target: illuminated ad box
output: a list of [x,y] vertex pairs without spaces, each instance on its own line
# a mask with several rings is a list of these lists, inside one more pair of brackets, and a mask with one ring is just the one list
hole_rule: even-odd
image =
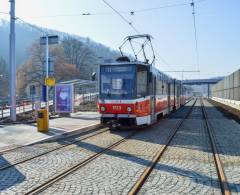
[[55,88],[55,112],[58,113],[72,113],[73,111],[73,96],[74,98],[73,91],[73,85],[71,84],[64,84],[60,85],[56,85]]

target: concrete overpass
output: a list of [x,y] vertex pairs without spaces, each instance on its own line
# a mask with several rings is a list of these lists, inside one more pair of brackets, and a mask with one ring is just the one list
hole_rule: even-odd
[[187,80],[183,80],[183,84],[186,85],[206,85],[215,84],[222,80],[224,78],[222,77],[218,78],[208,79],[195,79]]
[[210,94],[210,85],[216,84],[217,83],[223,79],[225,77],[218,77],[220,78],[205,79],[199,79],[183,80],[182,84],[183,83],[185,85],[207,85],[208,87],[208,98]]

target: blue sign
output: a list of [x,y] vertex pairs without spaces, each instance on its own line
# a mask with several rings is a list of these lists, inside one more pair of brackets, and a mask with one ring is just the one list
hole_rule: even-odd
[[42,85],[42,93],[41,100],[44,102],[48,101],[47,100],[46,93],[47,95],[47,90],[46,85]]
[[73,112],[73,85],[71,84],[63,84],[61,85],[56,85],[55,88],[55,109],[56,113],[69,113]]

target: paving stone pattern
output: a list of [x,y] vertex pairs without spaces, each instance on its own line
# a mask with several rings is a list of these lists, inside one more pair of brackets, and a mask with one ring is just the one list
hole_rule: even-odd
[[219,154],[224,167],[226,176],[228,181],[228,184],[233,195],[234,194],[240,194],[240,122],[230,118],[225,117],[230,115],[229,114],[225,114],[217,110],[212,104],[207,101],[204,101],[209,120],[210,123],[214,132],[215,137]]
[[[118,146],[112,150],[107,152],[85,166],[52,185],[41,194],[127,194],[140,176],[158,149],[164,144],[170,132],[183,117],[189,109],[193,101],[190,101],[185,108],[175,113],[169,118],[152,127],[139,132],[130,139]],[[205,125],[200,111],[199,102],[187,121],[176,135],[172,142],[170,147],[165,153],[143,187],[140,194],[221,194],[217,176],[209,142],[206,136],[206,132]],[[60,173],[62,171],[83,160],[124,137],[128,135],[130,131],[119,131],[111,133],[109,132],[85,140],[76,145],[72,145],[18,165],[10,169],[0,172],[0,194],[23,194]],[[2,157],[2,161],[8,161],[6,156]],[[42,148],[47,149],[47,144]]]
[[48,154],[34,159],[18,165],[9,169],[0,172],[0,194],[23,194],[42,183],[47,181],[54,176],[58,174],[62,171],[72,166],[94,154],[100,151],[104,148],[116,142],[122,138],[129,134],[129,132],[120,132],[114,133],[106,132],[95,137],[89,138],[81,142],[76,145],[72,145],[64,148],[60,150],[55,151]]
[[58,148],[73,142],[76,141],[80,140],[90,135],[92,135],[96,133],[94,132],[90,132],[92,133],[80,133],[76,135],[67,137],[68,138],[58,139],[56,140],[37,143],[27,146],[16,149],[6,152],[2,153],[0,157],[0,168],[14,163],[23,161],[23,160],[31,158],[44,153]]
[[[124,143],[115,148],[111,151],[107,152],[92,162],[80,169],[69,175],[62,180],[56,183],[42,193],[43,194],[128,194],[129,191],[143,172],[146,167],[149,163],[153,156],[162,145],[165,144],[166,140],[169,135],[171,128],[172,130],[181,119],[175,118],[177,119],[169,119],[163,121],[151,128],[140,132]],[[190,107],[185,110],[185,113]],[[191,102],[190,105],[194,102]]]
[[176,134],[172,141],[155,168],[140,191],[140,194],[221,194],[220,188],[210,144],[206,130],[200,105],[200,102],[198,101],[188,119],[184,122],[182,126]]

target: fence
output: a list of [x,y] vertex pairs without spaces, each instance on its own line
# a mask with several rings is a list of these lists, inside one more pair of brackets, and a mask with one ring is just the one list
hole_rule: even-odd
[[236,101],[240,101],[240,70],[237,70],[237,71],[226,77],[222,80],[216,84],[212,86],[211,90],[212,92],[212,97],[217,98],[223,99]]
[[[96,84],[92,85],[80,85],[78,82],[77,84],[73,84],[74,86],[74,107],[76,108],[80,106],[81,105],[92,104],[92,107],[97,107],[97,103],[98,95],[97,89],[98,89]],[[27,98],[17,98],[16,105],[16,111],[17,115],[22,114],[28,113],[35,110],[36,107],[40,108],[38,107],[44,108],[45,106],[45,102],[41,101],[41,97],[31,97]],[[8,118],[10,115],[10,105],[7,98],[3,98],[1,99],[0,100],[0,119]],[[54,105],[54,94],[52,93],[49,98],[49,105],[52,106]],[[54,111],[53,106],[50,110],[50,111]],[[83,110],[90,108],[88,107]]]

